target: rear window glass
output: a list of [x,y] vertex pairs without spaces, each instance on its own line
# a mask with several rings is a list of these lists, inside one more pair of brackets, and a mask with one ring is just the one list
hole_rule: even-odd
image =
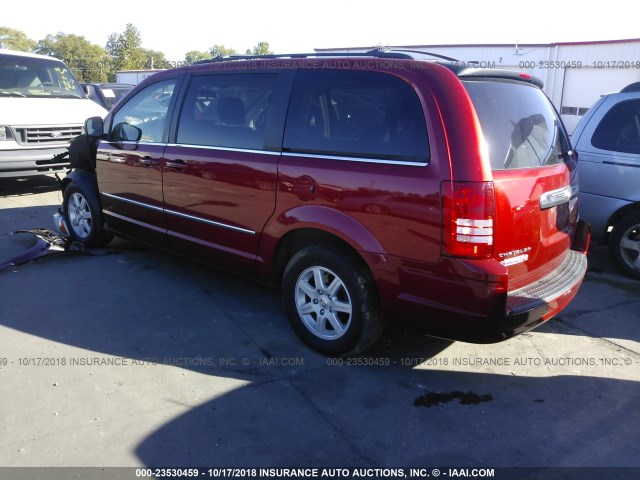
[[496,170],[539,167],[563,162],[563,154],[571,149],[569,140],[554,108],[542,91],[537,87],[522,83],[499,81],[470,80],[463,82],[471,98],[477,112],[487,145],[492,168]]
[[286,150],[304,153],[313,153],[337,156],[390,159],[414,162],[426,162],[430,156],[423,110],[417,94],[409,85],[400,79],[381,72],[333,70],[304,70],[298,72],[290,104],[285,133],[284,146]]

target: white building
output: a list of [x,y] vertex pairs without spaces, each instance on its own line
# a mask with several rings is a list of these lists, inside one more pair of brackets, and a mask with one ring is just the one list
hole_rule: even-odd
[[164,70],[158,69],[147,69],[143,70],[132,70],[122,71],[116,72],[116,83],[121,83],[125,84],[136,85],[146,78],[154,74]]
[[[567,129],[572,133],[580,118],[601,95],[606,93],[617,92],[629,84],[640,81],[640,39],[542,44],[482,44],[391,46],[390,49],[403,49],[429,52],[454,58],[465,64],[487,68],[499,68],[520,70],[537,76],[543,80],[545,91],[561,114]],[[357,47],[355,48],[316,49],[316,52],[364,52],[376,47]]]

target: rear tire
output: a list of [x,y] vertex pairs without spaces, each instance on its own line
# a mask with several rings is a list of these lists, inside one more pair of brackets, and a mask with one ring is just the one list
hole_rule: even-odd
[[325,354],[334,355],[357,354],[372,345],[379,337],[383,330],[382,316],[377,293],[371,273],[363,262],[354,255],[334,247],[316,245],[307,247],[297,252],[290,260],[285,270],[283,280],[283,301],[289,321],[297,335],[310,347]]
[[636,279],[640,279],[640,211],[634,211],[622,217],[615,223],[608,242],[610,254],[621,271],[628,276]]
[[104,228],[102,215],[98,207],[98,200],[92,198],[79,186],[75,183],[71,183],[64,191],[63,203],[64,217],[72,239],[88,247],[97,247],[102,246],[109,242],[114,236]]

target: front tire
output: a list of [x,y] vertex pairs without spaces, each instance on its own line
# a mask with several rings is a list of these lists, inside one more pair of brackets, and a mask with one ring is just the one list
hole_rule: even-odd
[[104,245],[110,241],[112,236],[103,226],[102,216],[97,206],[97,199],[91,199],[81,187],[74,183],[70,183],[64,191],[63,204],[64,216],[72,239],[88,247],[96,247]]
[[608,242],[610,253],[621,271],[626,275],[633,278],[640,279],[640,211],[635,211],[624,216],[615,223]]
[[353,254],[348,253],[340,249],[323,246],[311,246],[298,251],[288,263],[283,276],[283,301],[289,321],[297,335],[310,347],[325,354],[333,355],[356,354],[371,346],[379,337],[383,329],[382,315],[374,282],[371,273],[363,262]]

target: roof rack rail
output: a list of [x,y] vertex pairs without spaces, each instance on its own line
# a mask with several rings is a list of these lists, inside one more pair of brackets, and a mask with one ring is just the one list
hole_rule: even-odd
[[360,57],[367,57],[386,58],[415,60],[417,58],[413,54],[418,54],[430,56],[451,61],[456,61],[455,59],[441,55],[428,52],[409,50],[395,50],[379,48],[375,48],[366,52],[324,52],[304,53],[282,54],[254,55],[236,55],[218,56],[210,59],[200,60],[192,63],[192,65],[211,63],[233,60],[249,60],[262,59],[297,58]]
[[394,49],[393,52],[406,53],[411,53],[434,57],[440,59],[454,62],[458,62],[459,60],[451,57],[431,52],[417,50],[405,49]]

